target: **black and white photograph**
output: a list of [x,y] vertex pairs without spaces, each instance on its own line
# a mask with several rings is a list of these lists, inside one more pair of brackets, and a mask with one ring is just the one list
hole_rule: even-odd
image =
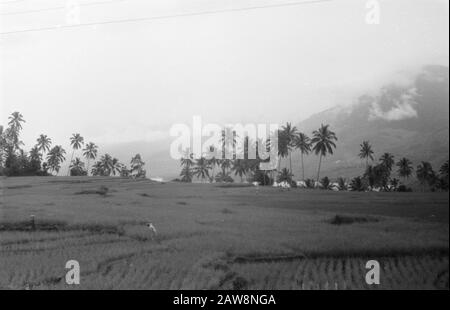
[[449,291],[449,0],[0,0],[0,290],[145,290],[152,294],[168,290],[166,304],[206,307],[214,305],[276,305],[284,301],[276,292],[335,291],[411,290],[420,291]]

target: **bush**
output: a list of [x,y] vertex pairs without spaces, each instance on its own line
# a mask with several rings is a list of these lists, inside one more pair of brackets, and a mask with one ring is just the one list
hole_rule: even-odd
[[367,223],[376,222],[380,221],[376,218],[370,217],[354,216],[336,215],[336,216],[332,218],[329,222],[331,224],[336,225],[340,225],[358,223]]
[[397,192],[412,192],[412,189],[411,188],[404,185],[400,185],[399,187],[398,185]]
[[234,179],[228,174],[226,174],[220,173],[216,175],[215,180],[218,183],[233,183],[234,181]]
[[367,190],[367,186],[365,183],[364,179],[358,176],[359,177],[356,177],[351,180],[350,187],[352,191],[365,191]]
[[305,182],[307,188],[314,188],[315,186],[315,181],[311,179],[307,179],[303,182]]
[[70,176],[85,176],[87,175],[87,171],[83,169],[72,168],[70,171]]
[[326,175],[324,178],[322,178],[321,182],[323,190],[324,189],[329,189],[330,185],[330,181],[328,177]]
[[45,176],[49,175],[45,170],[41,169],[41,161],[27,156],[25,152],[22,152],[18,154],[14,152],[9,152],[6,157],[4,165],[0,170],[0,175],[7,176]]
[[273,185],[273,181],[275,181],[266,173],[263,172],[265,171],[257,170],[254,174],[253,178],[253,182],[257,182],[261,185],[263,186],[266,185],[270,186]]
[[347,190],[347,186],[346,181],[344,178],[340,177],[338,180],[339,187],[339,191],[340,190],[342,191]]

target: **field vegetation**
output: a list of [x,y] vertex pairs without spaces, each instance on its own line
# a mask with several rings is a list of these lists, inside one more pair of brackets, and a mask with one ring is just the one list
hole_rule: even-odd
[[[448,257],[449,237],[448,193],[368,193],[321,191],[310,189],[285,189],[269,187],[219,186],[218,184],[158,183],[143,179],[96,177],[20,177],[3,179],[1,183],[2,197],[0,208],[0,288],[7,289],[265,289],[448,289],[449,267]],[[378,259],[382,268],[380,286],[370,286],[365,283],[365,262]],[[81,268],[81,285],[69,287],[65,282],[65,263],[72,259],[79,261]],[[146,222],[152,222],[158,231],[155,239],[146,228]]]

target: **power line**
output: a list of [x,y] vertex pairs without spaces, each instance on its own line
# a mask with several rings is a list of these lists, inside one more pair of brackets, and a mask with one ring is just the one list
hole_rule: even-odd
[[13,3],[22,2],[26,0],[12,0],[10,1],[6,1],[0,2],[0,4],[9,4]]
[[239,8],[235,8],[215,10],[196,12],[157,16],[137,18],[96,22],[88,23],[76,24],[61,26],[56,26],[38,28],[21,30],[4,32],[0,32],[0,35],[7,35],[20,33],[33,32],[37,32],[61,29],[77,28],[101,25],[117,24],[128,23],[140,22],[154,20],[174,19],[175,18],[187,17],[205,15],[211,15],[224,13],[248,11],[261,9],[304,5],[313,4],[325,3],[335,1],[333,0],[306,0],[304,1],[299,1],[280,4],[264,5],[247,7]]
[[[56,6],[58,7],[53,7],[40,9],[30,10],[19,11],[4,13],[0,14],[0,16],[19,15],[36,13],[52,11],[63,10],[67,8],[66,6]],[[107,0],[109,1],[92,2],[86,3],[81,3],[77,5],[80,7],[89,6],[93,6],[112,3],[128,1],[129,0]]]

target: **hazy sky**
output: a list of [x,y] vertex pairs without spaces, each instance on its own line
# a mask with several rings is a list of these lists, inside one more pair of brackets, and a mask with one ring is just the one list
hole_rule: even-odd
[[[74,131],[99,144],[132,140],[153,140],[167,137],[169,127],[174,123],[191,123],[192,115],[201,115],[205,122],[295,122],[337,104],[351,103],[354,97],[387,81],[399,70],[413,70],[424,64],[449,64],[448,0],[380,0],[380,25],[366,24],[367,0],[332,0],[331,2],[177,18],[0,35],[0,89],[1,123],[6,124],[7,115],[16,110],[21,112],[27,121],[22,137],[28,149],[40,133],[47,133],[56,144],[68,145],[68,138]],[[106,4],[81,6],[80,22],[85,23],[243,7],[265,4],[284,3],[294,0],[151,0],[116,0]],[[66,25],[66,10],[51,10],[27,14],[10,14],[14,12],[65,6],[66,0],[0,0],[0,32]],[[81,4],[96,2],[84,0]]]

